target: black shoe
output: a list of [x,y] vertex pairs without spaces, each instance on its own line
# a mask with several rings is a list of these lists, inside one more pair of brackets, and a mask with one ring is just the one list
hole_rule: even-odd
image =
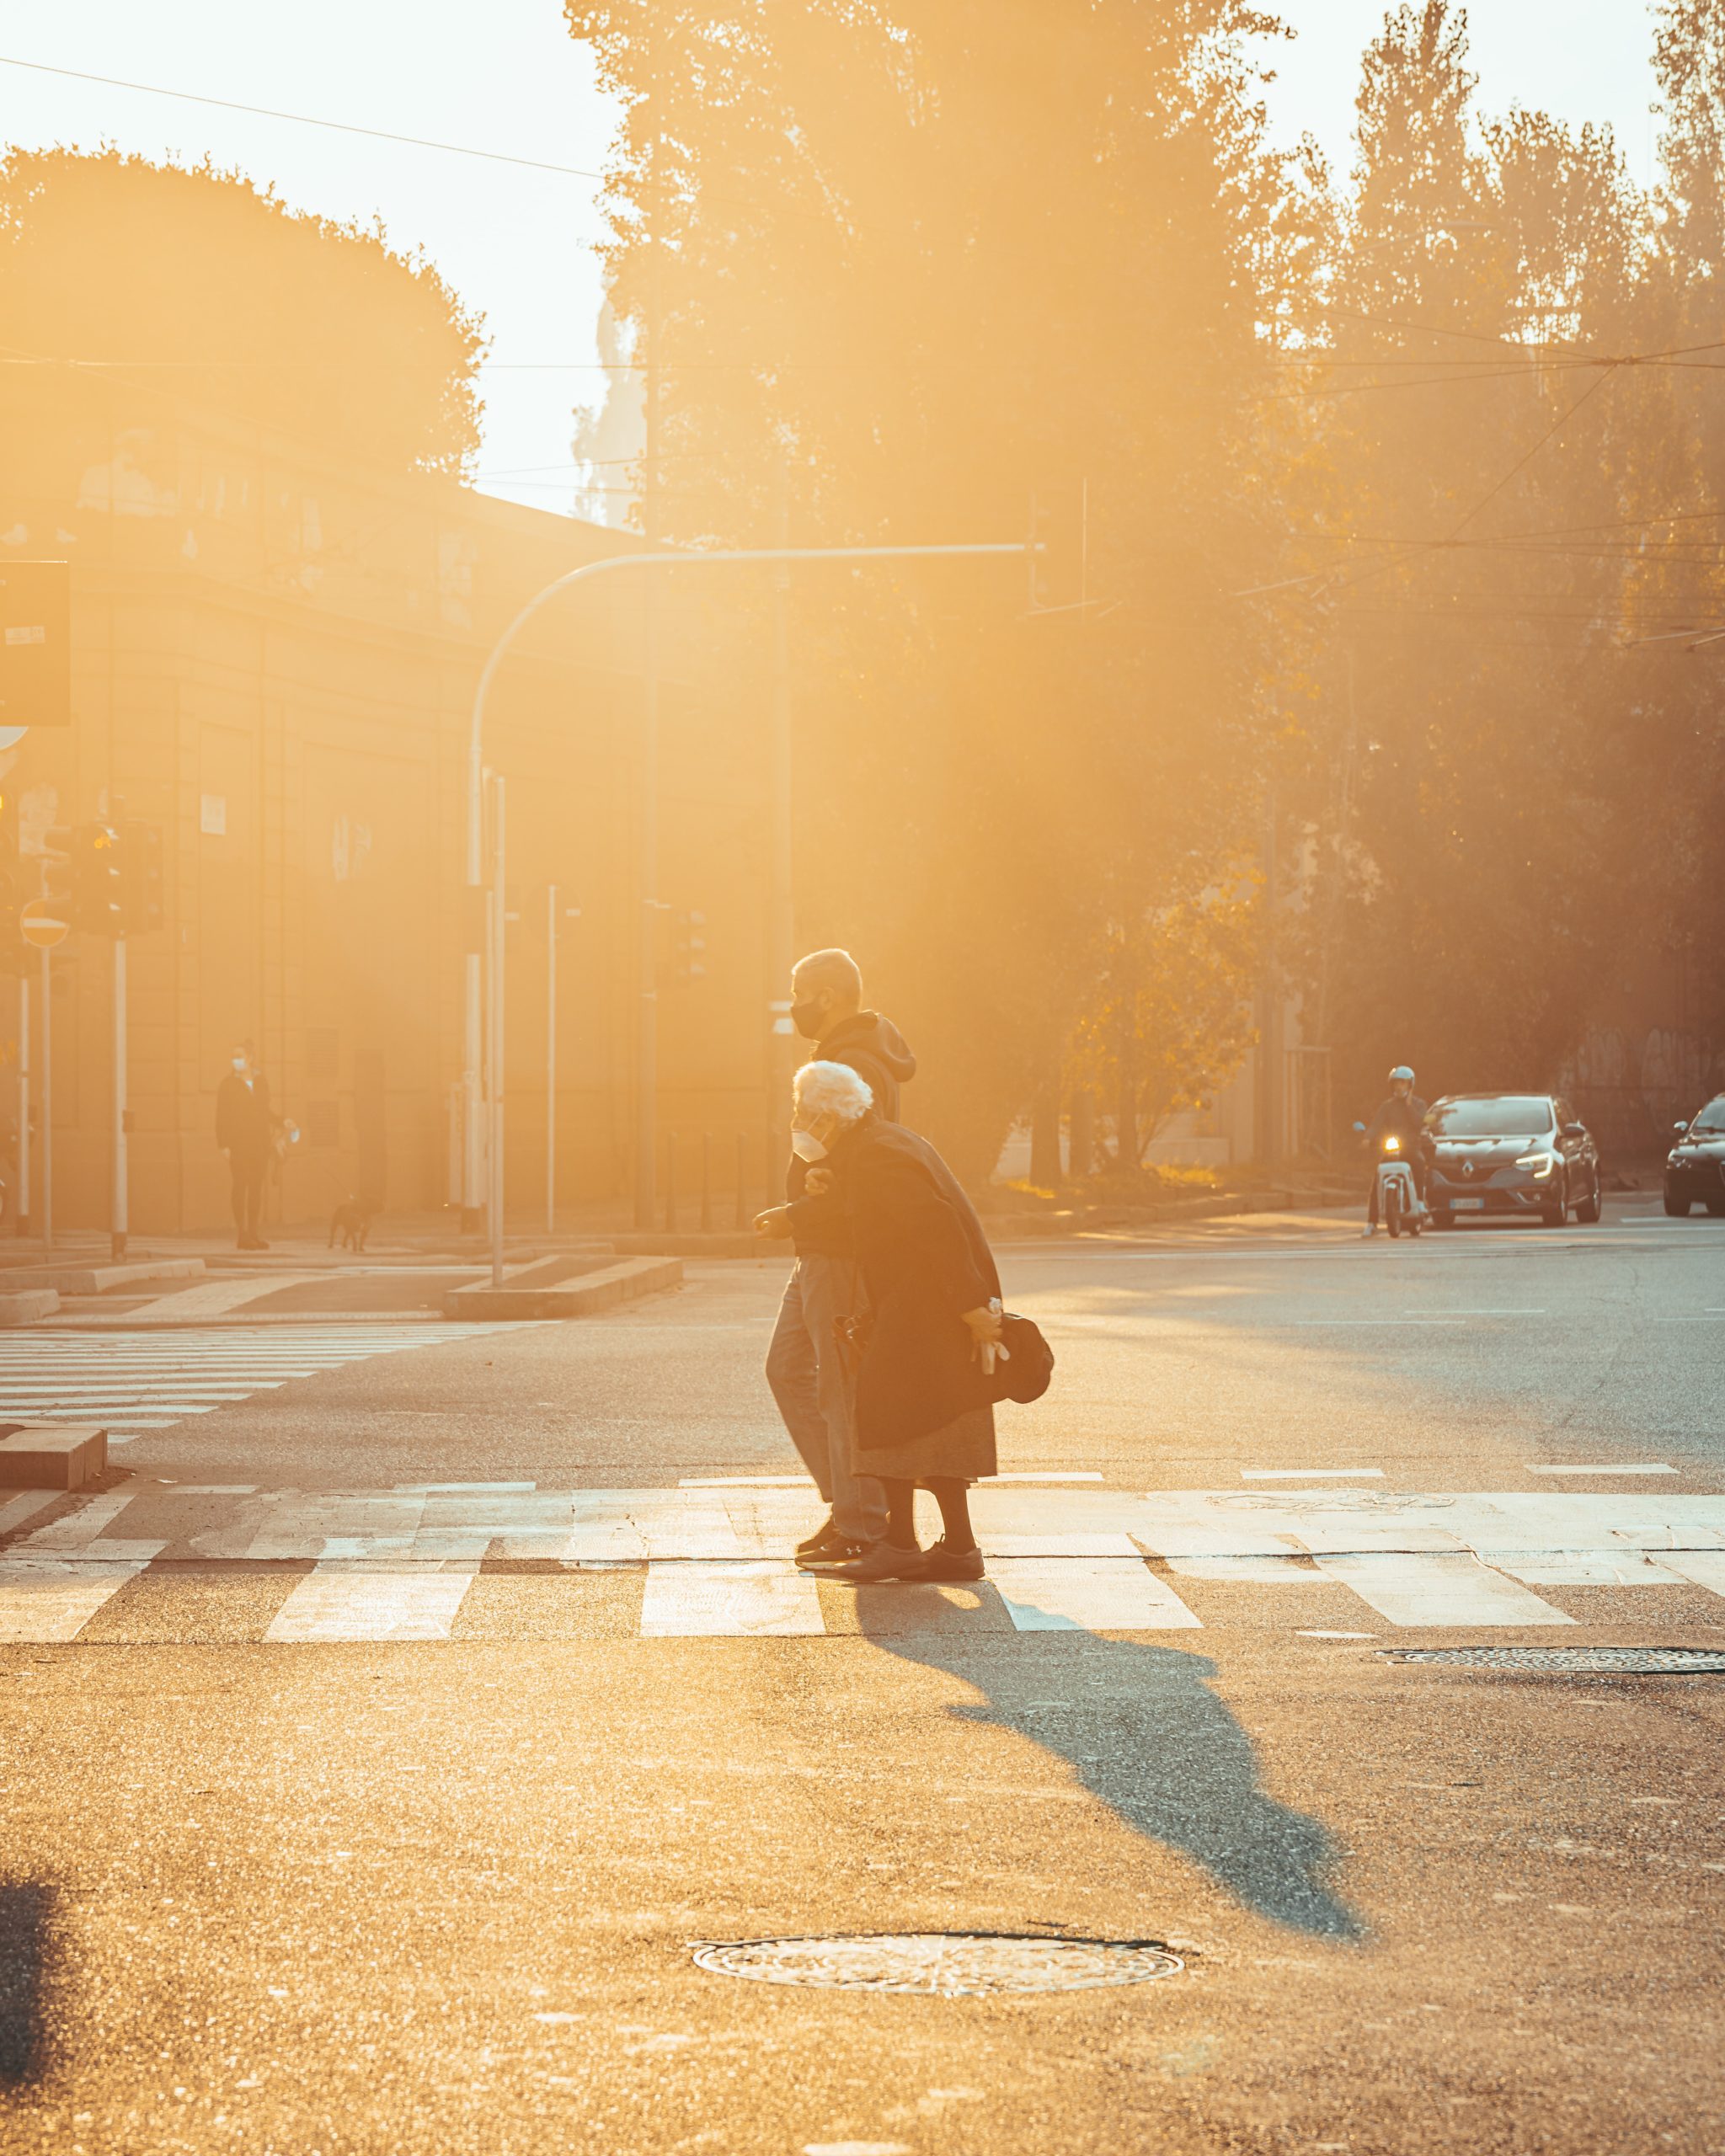
[[857,1584],[868,1584],[915,1581],[923,1578],[923,1555],[920,1549],[900,1550],[883,1540],[868,1547],[854,1562],[820,1568],[821,1577]]
[[830,1512],[826,1520],[816,1533],[797,1544],[795,1553],[799,1559],[806,1556],[824,1555],[829,1547],[835,1545],[845,1539],[840,1536],[832,1515]]
[[875,1545],[868,1542],[854,1540],[835,1535],[825,1540],[817,1549],[799,1553],[795,1561],[799,1569],[827,1572],[834,1567],[854,1562],[866,1556]]
[[975,1546],[964,1552],[953,1550],[943,1537],[924,1553],[921,1569],[915,1577],[931,1582],[980,1582],[985,1576],[985,1564],[980,1549]]

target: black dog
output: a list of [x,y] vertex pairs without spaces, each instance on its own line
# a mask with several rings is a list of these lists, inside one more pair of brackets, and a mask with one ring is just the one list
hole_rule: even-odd
[[339,1234],[344,1246],[358,1253],[364,1251],[370,1225],[374,1215],[374,1211],[361,1205],[355,1195],[337,1206],[332,1215],[328,1246],[334,1247]]

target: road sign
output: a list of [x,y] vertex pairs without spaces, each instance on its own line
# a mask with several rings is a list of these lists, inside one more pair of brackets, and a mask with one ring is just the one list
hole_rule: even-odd
[[19,932],[27,942],[38,949],[51,949],[62,942],[69,932],[69,925],[56,915],[49,900],[40,899],[29,901],[21,909],[19,918]]

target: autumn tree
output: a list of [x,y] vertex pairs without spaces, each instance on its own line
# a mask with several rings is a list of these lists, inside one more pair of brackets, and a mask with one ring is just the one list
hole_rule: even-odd
[[884,986],[923,1059],[913,1108],[971,1173],[985,1171],[1007,1120],[1057,1073],[1065,1039],[1093,990],[1108,921],[1150,922],[1208,889],[1256,812],[1266,713],[1266,649],[1226,595],[1260,573],[1272,515],[1252,444],[1265,271],[1281,205],[1242,41],[1271,25],[1241,0],[1096,0],[1078,13],[1020,0],[569,0],[569,19],[626,115],[612,163],[611,292],[658,385],[658,524],[678,542],[769,542],[783,526],[799,544],[1018,538],[1036,494],[1063,533],[1047,611],[1033,611],[1017,568],[808,574],[795,585],[799,927],[806,941],[846,942]]
[[216,408],[371,464],[460,473],[478,446],[479,328],[429,263],[391,251],[382,231],[291,211],[273,193],[211,166],[159,165],[110,149],[95,153],[14,151],[0,168],[0,350],[13,362],[74,361],[147,382],[187,403]]

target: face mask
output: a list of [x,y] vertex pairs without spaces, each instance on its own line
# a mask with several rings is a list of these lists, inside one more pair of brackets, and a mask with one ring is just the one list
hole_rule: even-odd
[[247,1068],[247,1059],[242,1056],[237,1056],[232,1059],[232,1067],[235,1071],[243,1075]]
[[805,1038],[816,1039],[820,1038],[824,1014],[822,1007],[815,1000],[793,1001],[790,1011],[791,1017],[798,1033]]
[[808,1163],[816,1162],[826,1156],[828,1148],[810,1132],[798,1129],[793,1132],[791,1140],[793,1151],[800,1159]]

